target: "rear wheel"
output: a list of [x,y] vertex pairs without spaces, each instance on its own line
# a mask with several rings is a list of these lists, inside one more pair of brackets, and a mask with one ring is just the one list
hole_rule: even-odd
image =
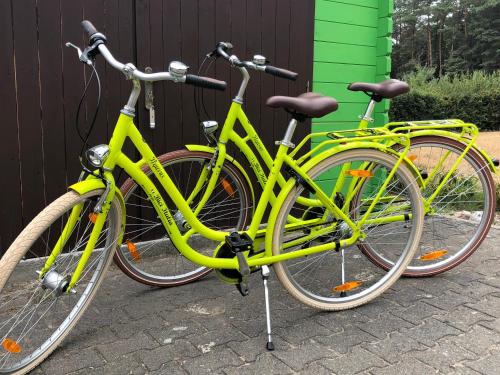
[[[397,170],[377,206],[361,229],[366,235],[365,242],[380,236],[385,236],[385,243],[381,249],[386,257],[394,262],[396,266],[386,271],[367,260],[355,245],[342,249],[325,251],[310,255],[277,263],[274,266],[278,278],[285,288],[298,300],[313,307],[326,310],[340,310],[352,308],[372,300],[392,285],[397,280],[412,258],[420,238],[423,215],[423,209],[419,190],[410,171],[403,164]],[[273,255],[283,254],[327,243],[338,242],[351,237],[351,230],[347,224],[323,207],[312,208],[305,205],[303,198],[315,198],[317,194],[308,192],[301,184],[291,190],[278,213],[273,235]],[[376,168],[382,176],[392,169],[396,160],[394,156],[373,150],[349,150],[333,156],[319,163],[307,173],[322,189],[327,196],[332,196],[333,189],[343,169],[346,180],[342,186],[346,187],[357,181],[377,179],[379,174],[372,175],[370,171]],[[343,188],[334,198],[338,207],[349,207],[347,188]],[[365,198],[372,199],[378,191],[375,186]],[[292,216],[308,222],[290,224]],[[407,216],[408,222],[401,218],[391,223],[389,218]],[[352,214],[352,218],[355,223],[360,218]]]
[[[126,203],[127,221],[124,237],[124,243],[115,253],[115,262],[125,274],[137,281],[147,285],[162,287],[170,287],[184,284],[197,280],[212,270],[195,264],[184,258],[172,243],[153,206],[145,192],[131,178],[120,187]],[[197,216],[203,224],[215,230],[243,230],[248,224],[251,217],[253,201],[250,188],[244,176],[232,163],[225,161],[220,172],[219,180],[209,198]],[[191,195],[202,173],[206,173],[213,157],[213,153],[183,150],[161,155],[158,159],[185,199]],[[195,235],[189,239],[189,244],[202,254],[211,255],[217,243]],[[205,179],[190,204],[191,208],[195,209],[207,188],[208,178]],[[172,208],[171,212],[181,230],[185,230],[184,221],[180,213]],[[147,164],[142,170],[150,177],[155,177]],[[165,197],[168,207],[173,208],[174,204]]]
[[[470,149],[430,205],[430,211],[425,214],[423,233],[417,252],[403,275],[408,276],[419,277],[436,275],[455,267],[468,258],[480,245],[486,236],[494,219],[496,203],[494,183],[488,165],[478,153]],[[436,190],[441,182],[467,147],[458,141],[444,137],[433,136],[412,137],[409,156],[424,176],[425,186],[422,190],[424,200],[429,198]],[[386,270],[392,267],[392,263],[383,258],[377,250],[374,242],[367,242],[359,245],[362,251],[375,263]],[[369,187],[365,185],[361,191]]]
[[[92,213],[96,203],[103,190],[97,190],[81,196],[74,192],[68,192],[48,206],[23,230],[0,260],[0,374],[25,374],[46,358],[70,332],[92,300],[100,284],[111,261],[121,229],[121,208],[116,198],[112,203],[106,221],[91,255],[72,294],[67,292],[65,288],[79,260],[86,245],[93,227]],[[64,233],[68,238],[50,270],[41,279],[38,274],[59,238]],[[76,222],[69,234],[65,226],[74,210],[76,210]]]

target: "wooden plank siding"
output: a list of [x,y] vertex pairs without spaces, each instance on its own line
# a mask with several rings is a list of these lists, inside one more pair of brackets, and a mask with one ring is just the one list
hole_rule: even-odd
[[[235,52],[241,59],[249,59],[255,54],[263,54],[276,66],[296,71],[301,75],[295,83],[252,71],[245,102],[246,113],[271,151],[275,150],[274,141],[283,135],[288,117],[284,112],[270,109],[264,103],[267,97],[277,94],[298,95],[311,87],[313,66],[314,0],[66,0],[0,0],[0,43],[2,47],[0,58],[0,100],[3,118],[3,146],[0,150],[3,173],[0,207],[0,255],[4,252],[21,229],[47,204],[66,191],[66,185],[76,181],[81,169],[78,161],[81,145],[75,126],[76,109],[90,70],[78,61],[75,50],[64,47],[64,43],[70,41],[84,48],[87,39],[80,26],[80,20],[87,18],[108,37],[108,47],[120,61],[134,63],[141,71],[148,65],[155,71],[165,71],[170,61],[179,60],[190,66],[190,72],[196,74],[202,58],[213,49],[218,41],[231,41]],[[154,87],[157,125],[154,131],[149,129],[149,118],[141,96],[136,121],[147,140],[158,154],[178,149],[187,143],[205,143],[194,108],[194,87],[159,82]],[[127,100],[131,86],[119,72],[105,65],[102,58],[98,58],[97,65],[103,87],[101,106],[94,132],[88,141],[92,145],[108,142],[120,109]],[[205,105],[211,117],[222,124],[242,77],[224,61],[217,61],[206,74],[227,81],[229,86],[225,93],[203,90]],[[84,131],[88,130],[96,102],[96,86],[92,85],[82,110],[79,124]],[[298,128],[297,139],[310,132],[310,123]],[[129,144],[126,149],[134,156]]]
[[[348,91],[347,87],[349,83],[356,81],[377,82],[388,78],[390,70],[390,63],[392,20],[393,0],[317,0],[315,12],[314,53],[313,85],[315,91],[334,97],[340,102],[338,111],[313,122],[313,131],[326,131],[338,129],[346,129],[358,127],[359,116],[363,114],[368,103],[368,97],[362,93]],[[380,126],[387,122],[388,100],[376,106],[374,126]]]

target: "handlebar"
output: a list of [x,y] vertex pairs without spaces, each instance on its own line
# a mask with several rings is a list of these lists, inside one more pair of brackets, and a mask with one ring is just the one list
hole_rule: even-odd
[[241,68],[248,68],[259,71],[262,71],[277,77],[284,78],[294,81],[298,78],[298,73],[284,69],[279,68],[269,65],[258,65],[251,61],[242,61],[235,55],[230,55],[226,52],[232,49],[233,45],[228,42],[218,42],[216,49],[209,55],[216,55],[221,57],[230,62],[234,66]]
[[220,91],[224,91],[227,86],[226,82],[207,77],[198,76],[190,74],[185,75],[185,83],[194,85],[199,87],[211,89],[215,89]]
[[282,78],[285,78],[294,81],[298,78],[298,73],[284,69],[278,68],[270,65],[266,65],[264,71],[269,74]]
[[93,59],[98,51],[111,66],[125,74],[128,79],[134,79],[147,82],[162,81],[169,81],[180,82],[201,87],[224,91],[227,85],[226,82],[211,78],[198,76],[190,74],[173,74],[169,72],[145,73],[139,70],[132,63],[124,64],[114,58],[112,54],[106,46],[106,37],[96,29],[90,21],[85,20],[80,23],[89,37],[89,46],[84,52],[84,58],[79,58],[85,62],[89,59]]
[[91,22],[87,20],[83,20],[81,23],[81,24],[83,28],[90,38],[95,34],[99,33],[98,32],[97,30]]

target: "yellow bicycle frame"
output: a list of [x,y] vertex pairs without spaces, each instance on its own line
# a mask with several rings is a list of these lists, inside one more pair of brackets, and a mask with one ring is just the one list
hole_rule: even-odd
[[[369,218],[370,214],[385,188],[401,163],[408,163],[404,152],[397,154],[399,158],[370,206],[359,221],[354,223],[343,210],[336,205],[307,174],[308,170],[321,161],[339,152],[356,148],[370,148],[386,150],[380,141],[389,138],[398,139],[405,144],[405,150],[409,149],[409,138],[403,135],[395,136],[389,132],[350,139],[313,158],[301,167],[288,153],[289,146],[280,145],[267,177],[261,175],[261,180],[264,184],[264,189],[247,233],[252,239],[265,235],[265,250],[254,256],[248,258],[248,265],[252,267],[268,264],[352,245],[363,235],[360,229],[366,222],[381,223],[399,221],[404,219],[398,216],[374,219]],[[109,144],[110,152],[103,166],[104,178],[108,185],[109,194],[105,198],[102,213],[99,214],[83,254],[72,277],[68,291],[76,284],[99,236],[105,221],[110,204],[117,191],[112,173],[115,167],[121,167],[147,194],[157,212],[159,217],[175,247],[190,261],[211,268],[239,269],[237,258],[227,259],[210,257],[199,253],[188,244],[188,239],[195,233],[215,241],[223,242],[229,233],[210,229],[201,223],[193,211],[142,136],[129,115],[121,113]],[[286,183],[280,172],[285,163],[290,169],[316,193],[317,200],[310,199],[311,203],[324,207],[349,226],[352,231],[352,237],[337,242],[327,243],[279,255],[272,255],[272,230],[265,231],[259,230],[268,203],[275,201],[268,225],[272,229],[278,211],[289,192],[295,185],[295,178],[290,178]],[[246,119],[238,103],[234,103],[228,121],[238,118],[249,133],[245,139],[240,137],[228,127],[221,135],[219,152],[223,161],[226,152],[225,141],[231,139],[240,147],[248,152],[246,140],[252,139],[260,151],[265,149]],[[187,233],[182,234],[157,187],[140,167],[147,163],[169,197],[192,228]],[[103,187],[103,182],[93,175],[86,180],[71,187],[76,191],[83,192]],[[141,154],[141,159],[135,163],[121,151],[127,137]],[[49,270],[59,252],[67,239],[63,235],[47,260],[42,274]],[[283,189],[277,198],[274,194],[273,189],[281,179]],[[70,217],[78,217],[81,208],[76,207]],[[326,232],[334,230],[335,224],[321,230]],[[75,220],[70,220],[66,225],[70,230]],[[290,223],[291,228],[296,224]]]

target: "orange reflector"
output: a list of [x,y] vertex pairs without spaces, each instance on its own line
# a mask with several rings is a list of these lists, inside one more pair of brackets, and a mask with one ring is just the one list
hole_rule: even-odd
[[221,185],[222,185],[224,189],[231,198],[234,198],[235,196],[235,192],[231,185],[226,179],[222,179],[221,181]]
[[426,253],[419,257],[418,259],[421,260],[425,261],[437,259],[442,257],[448,253],[448,251],[446,250],[436,250],[438,251],[434,251]]
[[371,171],[365,170],[349,170],[345,173],[348,175],[355,177],[359,177],[368,178],[373,176],[373,174]]
[[5,350],[11,353],[20,353],[22,350],[20,345],[15,341],[9,338],[7,338],[2,341],[2,345]]
[[95,224],[97,220],[98,214],[97,214],[93,212],[89,214],[89,220],[93,223]]
[[141,256],[137,249],[136,245],[132,242],[132,241],[128,240],[125,242],[127,243],[127,247],[128,249],[135,261],[139,261],[141,260]]
[[414,161],[417,159],[417,155],[413,154],[411,154],[407,156],[409,160],[413,162]]
[[333,288],[332,290],[336,292],[342,292],[352,290],[358,288],[361,284],[362,286],[362,282],[358,281],[349,281],[351,282],[346,282]]

